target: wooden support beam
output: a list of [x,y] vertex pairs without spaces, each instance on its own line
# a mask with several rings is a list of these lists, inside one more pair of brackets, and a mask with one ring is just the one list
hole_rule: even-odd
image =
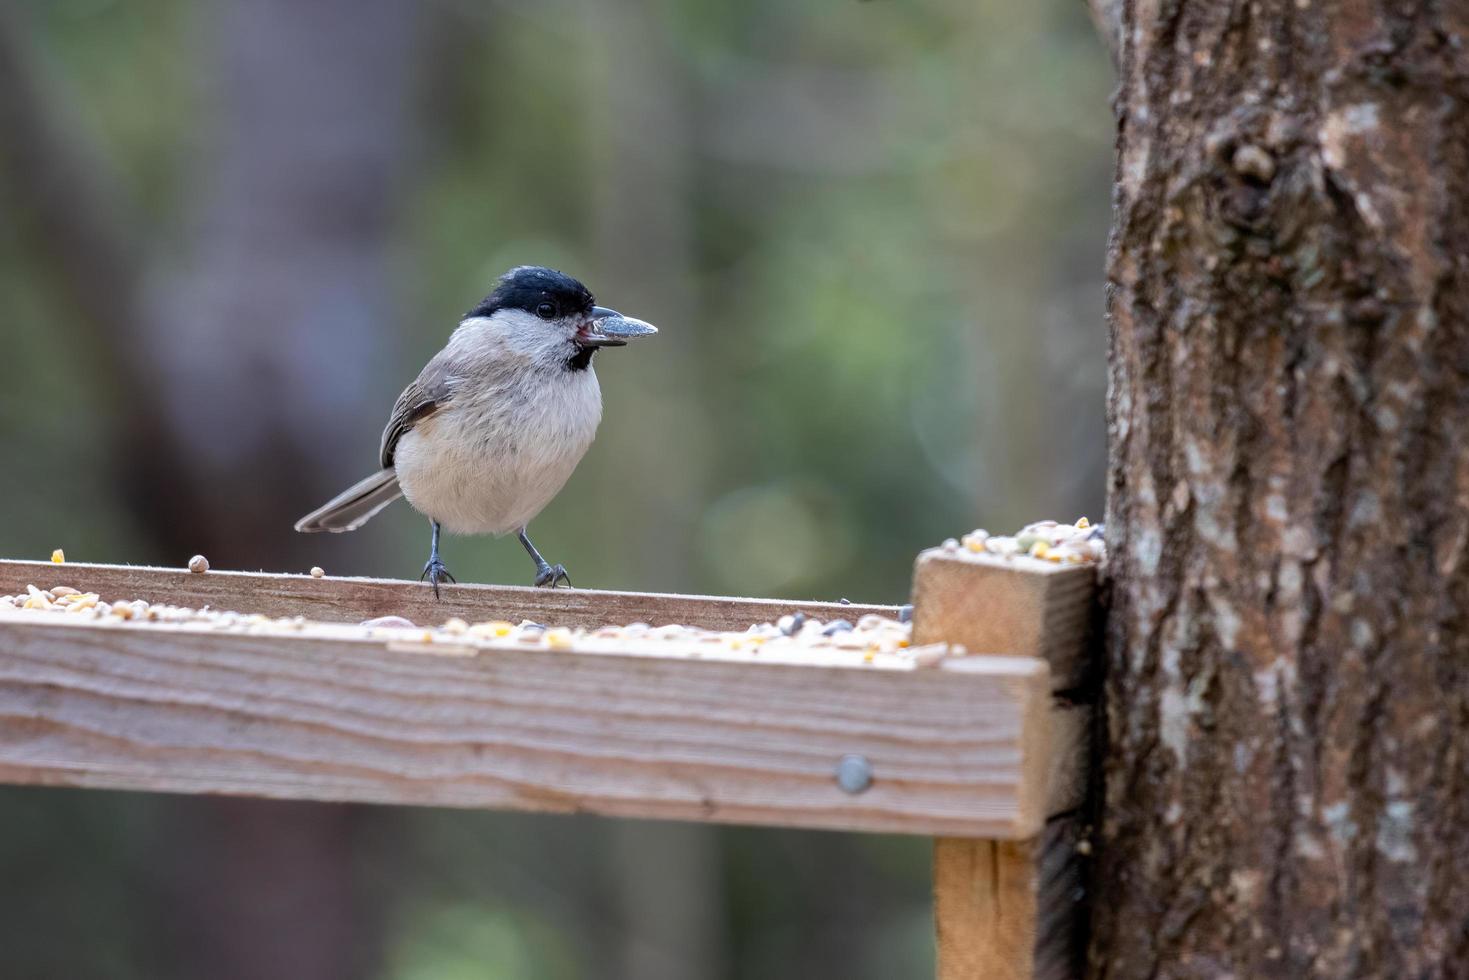
[[223,571],[195,574],[183,569],[25,561],[0,561],[0,594],[21,594],[29,583],[44,590],[58,584],[98,593],[110,600],[139,598],[198,608],[202,606],[282,617],[299,616],[330,622],[356,622],[387,615],[399,615],[421,625],[437,625],[454,616],[472,621],[502,619],[517,622],[524,619],[561,626],[589,628],[643,622],[655,625],[674,623],[711,629],[740,630],[797,610],[826,620],[844,617],[852,622],[869,612],[895,617],[898,607],[787,600],[755,599],[470,584],[442,586],[440,601],[426,584],[398,580]]
[[1075,780],[1064,792],[1053,791],[1052,798],[1075,801],[1073,809],[1056,810],[1037,835],[1021,840],[975,839],[978,835],[936,838],[934,852],[934,912],[940,980],[1071,980],[1080,975],[1083,951],[1079,905],[1084,886],[1084,799],[1095,691],[1087,655],[1087,628],[1092,612],[1096,569],[1088,565],[1063,565],[1027,558],[1010,559],[932,549],[918,556],[914,581],[914,643],[941,642],[961,644],[979,658],[1026,656],[1049,665],[1056,695],[1048,720],[1053,757],[1048,767],[1055,781]]
[[1049,822],[1041,836],[1019,841],[936,838],[933,864],[935,925],[939,980],[1073,980],[1080,975],[1084,950],[1078,934],[1077,910],[1084,886],[1077,851],[1083,828],[1079,818],[1064,815]]
[[[762,663],[757,653],[736,661],[666,655],[655,640],[613,652],[585,652],[503,640],[482,648],[438,640],[370,638],[359,626],[313,626],[297,637],[223,630],[204,625],[72,620],[68,614],[0,610],[0,782],[422,805],[485,807],[899,833],[1028,838],[1041,830],[1047,814],[1074,804],[1075,781],[1051,778],[1050,670],[1034,658],[960,658],[925,667],[840,667]],[[838,787],[835,770],[845,755],[863,756],[871,770],[871,786],[852,795]],[[95,591],[97,582],[71,574],[69,579]],[[178,597],[154,591],[157,602]]]

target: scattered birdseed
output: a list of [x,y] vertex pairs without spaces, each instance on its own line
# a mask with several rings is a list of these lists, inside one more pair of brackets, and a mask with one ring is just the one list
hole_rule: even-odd
[[[287,634],[386,641],[393,650],[435,645],[441,652],[471,655],[518,648],[573,649],[583,653],[625,654],[631,646],[641,652],[704,659],[900,669],[931,667],[947,657],[966,656],[963,646],[939,644],[912,646],[912,606],[899,607],[895,617],[864,615],[855,624],[840,618],[825,622],[801,611],[781,616],[775,622],[755,623],[743,631],[719,631],[675,624],[634,623],[590,629],[547,625],[523,619],[518,625],[502,619],[472,623],[453,617],[437,628],[420,626],[401,616],[382,616],[355,625],[182,607],[136,599],[110,602],[66,585],[42,590],[30,585],[22,595],[0,596],[0,615],[7,617],[63,612],[82,620],[105,620],[116,628],[189,628],[261,634]],[[1042,521],[1029,524],[1013,535],[993,535],[981,528],[942,543],[942,551],[959,558],[1046,563],[1095,563],[1105,560],[1104,525],[1093,525],[1084,517],[1073,523]],[[203,555],[196,555],[189,561],[189,571],[203,573],[210,567]],[[52,560],[62,564],[64,557],[58,548]],[[324,570],[313,566],[311,575],[322,578]]]
[[1092,525],[1085,516],[1070,524],[1053,521],[1042,521],[1029,524],[1014,535],[993,535],[981,527],[964,535],[955,547],[950,547],[951,538],[941,547],[948,553],[997,556],[1004,559],[1027,558],[1054,564],[1064,563],[1083,564],[1096,563],[1105,560],[1104,525]]
[[453,617],[437,628],[418,625],[401,616],[381,616],[358,624],[328,623],[298,617],[274,617],[205,608],[193,609],[142,600],[110,601],[65,585],[42,591],[32,585],[22,595],[0,595],[0,618],[64,612],[81,620],[103,621],[117,628],[157,628],[377,640],[397,649],[415,649],[426,646],[461,654],[519,648],[573,649],[584,654],[626,654],[631,647],[641,653],[736,661],[900,669],[932,666],[957,649],[940,643],[913,647],[911,625],[883,615],[864,615],[855,626],[844,618],[825,622],[801,611],[780,617],[777,622],[754,623],[742,631],[719,631],[675,624],[652,625],[641,622],[593,629],[546,626],[526,619],[515,625],[506,619],[472,623]]
[[319,566],[313,566],[309,571],[310,575],[315,578],[320,578],[324,577],[325,573],[324,569]]
[[50,558],[51,562],[60,564],[65,562],[64,550],[58,548],[53,551]]

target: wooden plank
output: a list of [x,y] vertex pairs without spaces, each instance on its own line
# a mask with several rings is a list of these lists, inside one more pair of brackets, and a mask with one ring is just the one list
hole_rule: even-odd
[[645,622],[655,626],[672,623],[711,629],[738,630],[798,610],[825,620],[844,618],[853,621],[871,612],[896,617],[898,607],[806,601],[738,598],[472,584],[443,586],[441,602],[426,584],[399,580],[222,571],[197,574],[181,569],[75,563],[0,561],[0,594],[17,594],[29,584],[45,589],[59,584],[99,593],[106,600],[139,598],[197,608],[203,606],[280,617],[300,616],[330,622],[356,622],[387,615],[400,615],[420,625],[437,625],[454,616],[470,621],[527,619],[547,624],[589,628]]
[[[175,624],[49,621],[66,614],[0,613],[0,780],[19,783],[404,804],[502,808],[884,832],[1024,838],[1037,833],[1049,808],[1050,671],[1035,658],[962,658],[932,667],[882,670],[713,661],[653,655],[654,650],[593,654],[503,642],[490,650],[370,639],[354,627],[321,627],[344,635],[283,637]],[[835,784],[837,762],[849,753],[866,757],[873,773],[870,788],[850,796]]]
[[981,662],[992,656],[1026,655],[1049,665],[1058,697],[1048,718],[1053,758],[1048,762],[1053,819],[1031,840],[1010,840],[939,837],[934,848],[934,911],[940,980],[1070,980],[1080,975],[1082,961],[1081,916],[1077,908],[1083,888],[1085,863],[1077,849],[1085,812],[1096,689],[1089,661],[1088,629],[1093,610],[1095,569],[1088,565],[1062,565],[1023,557],[1011,559],[935,549],[923,552],[916,561],[914,585],[914,643],[960,643]]
[[939,980],[1068,980],[1080,976],[1085,952],[1077,908],[1083,896],[1083,876],[1079,852],[1081,824],[1077,817],[1061,817],[1048,823],[1044,833],[1033,840],[1011,841],[941,838],[934,842],[934,908]]
[[1086,638],[1095,586],[1095,569],[1092,565],[1060,564],[1024,557],[1005,559],[996,556],[928,549],[916,560],[913,591],[915,643],[944,642],[963,645],[971,653],[1039,656],[1049,662],[1058,691],[1089,686]]

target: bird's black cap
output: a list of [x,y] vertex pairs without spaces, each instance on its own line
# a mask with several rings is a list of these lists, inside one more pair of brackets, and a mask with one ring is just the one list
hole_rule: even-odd
[[495,289],[468,313],[465,317],[486,317],[502,309],[517,309],[534,313],[541,304],[549,302],[555,306],[557,317],[589,313],[595,304],[593,295],[581,282],[559,271],[544,267],[519,265],[501,277]]

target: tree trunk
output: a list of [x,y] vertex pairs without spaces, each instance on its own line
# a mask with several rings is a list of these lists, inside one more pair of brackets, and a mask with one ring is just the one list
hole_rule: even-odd
[[1451,3],[1176,0],[1129,0],[1123,16],[1115,225],[1110,256],[1110,572],[1113,601],[1107,632],[1108,739],[1091,966],[1095,977],[1469,977],[1469,623],[1469,165],[1469,6]]

